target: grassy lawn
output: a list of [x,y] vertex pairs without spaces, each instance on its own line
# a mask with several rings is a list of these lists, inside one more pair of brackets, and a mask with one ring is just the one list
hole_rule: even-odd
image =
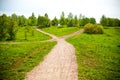
[[33,42],[35,43],[31,43],[17,44],[0,44],[0,80],[23,80],[23,79],[25,76],[26,72],[27,72],[33,68],[35,66],[41,61],[42,61],[44,57],[52,48],[56,43],[57,42],[46,42],[42,43],[38,42]]
[[80,29],[79,27],[63,27],[63,28],[55,26],[50,26],[52,27],[46,28],[41,29],[49,33],[53,34],[57,36],[63,36],[71,33],[76,31]]
[[115,28],[109,27],[104,29],[105,33],[103,34],[91,34],[93,35],[85,34],[85,33],[72,37],[66,40],[71,43],[75,46],[76,50],[76,53],[78,65],[79,80],[120,80],[120,47],[118,47],[118,44],[120,44],[120,28]]
[[14,41],[40,41],[49,39],[52,38],[47,35],[37,31],[38,30],[34,30],[36,29],[30,26],[29,27],[29,31],[27,33],[27,40],[25,40],[25,31],[24,27],[20,27],[18,30],[17,37],[16,35],[16,40]]

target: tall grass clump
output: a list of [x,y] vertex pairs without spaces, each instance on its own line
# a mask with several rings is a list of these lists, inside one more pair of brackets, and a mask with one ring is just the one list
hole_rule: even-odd
[[103,27],[101,25],[88,23],[88,25],[87,23],[84,27],[85,33],[92,34],[103,34],[104,30],[103,32]]

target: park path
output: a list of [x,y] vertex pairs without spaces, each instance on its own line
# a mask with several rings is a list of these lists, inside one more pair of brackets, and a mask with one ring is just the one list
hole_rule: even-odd
[[78,80],[77,61],[76,63],[75,48],[71,44],[65,41],[65,39],[71,36],[73,36],[81,33],[85,30],[82,29],[72,34],[60,37],[55,37],[57,36],[48,33],[36,28],[36,30],[37,30],[52,37],[53,42],[54,40],[58,42],[57,43],[54,47],[48,54],[41,63],[38,64],[40,65],[38,65],[32,70],[26,74],[26,76],[25,80]]

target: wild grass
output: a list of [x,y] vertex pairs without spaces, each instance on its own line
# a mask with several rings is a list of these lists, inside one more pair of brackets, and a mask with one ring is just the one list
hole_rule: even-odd
[[57,36],[61,36],[69,34],[76,31],[80,29],[79,27],[60,27],[56,26],[52,26],[50,27],[41,29],[49,33],[53,34]]
[[50,39],[51,37],[47,35],[37,31],[36,29],[35,31],[35,28],[31,26],[26,26],[30,28],[27,29],[29,29],[26,34],[27,34],[27,38],[26,36],[27,40],[25,40],[25,27],[19,27],[16,37],[16,40],[14,41],[40,41]]
[[104,29],[104,34],[88,34],[84,33],[67,39],[67,41],[73,44],[76,49],[76,53],[78,66],[78,73],[79,80],[120,80],[120,47],[117,46],[120,45],[120,28],[116,27],[117,28],[111,27]]
[[25,76],[25,74],[40,62],[42,61],[45,55],[47,55],[48,52],[49,54],[49,52],[56,43],[57,42],[48,42],[50,43],[46,42],[42,43],[38,42],[35,42],[33,43],[16,44],[0,44],[0,80],[23,80]]

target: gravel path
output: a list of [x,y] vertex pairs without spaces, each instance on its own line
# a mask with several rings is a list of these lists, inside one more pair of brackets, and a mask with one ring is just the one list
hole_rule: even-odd
[[57,43],[54,47],[48,54],[44,59],[43,62],[42,62],[38,65],[32,70],[26,74],[26,76],[25,80],[78,80],[77,61],[76,63],[75,49],[72,45],[65,41],[65,39],[71,36],[76,35],[83,32],[84,31],[83,29],[72,34],[65,36],[59,37],[59,38],[51,34],[45,32],[41,30],[37,29],[39,31],[52,37],[54,39],[51,39],[57,41]]

